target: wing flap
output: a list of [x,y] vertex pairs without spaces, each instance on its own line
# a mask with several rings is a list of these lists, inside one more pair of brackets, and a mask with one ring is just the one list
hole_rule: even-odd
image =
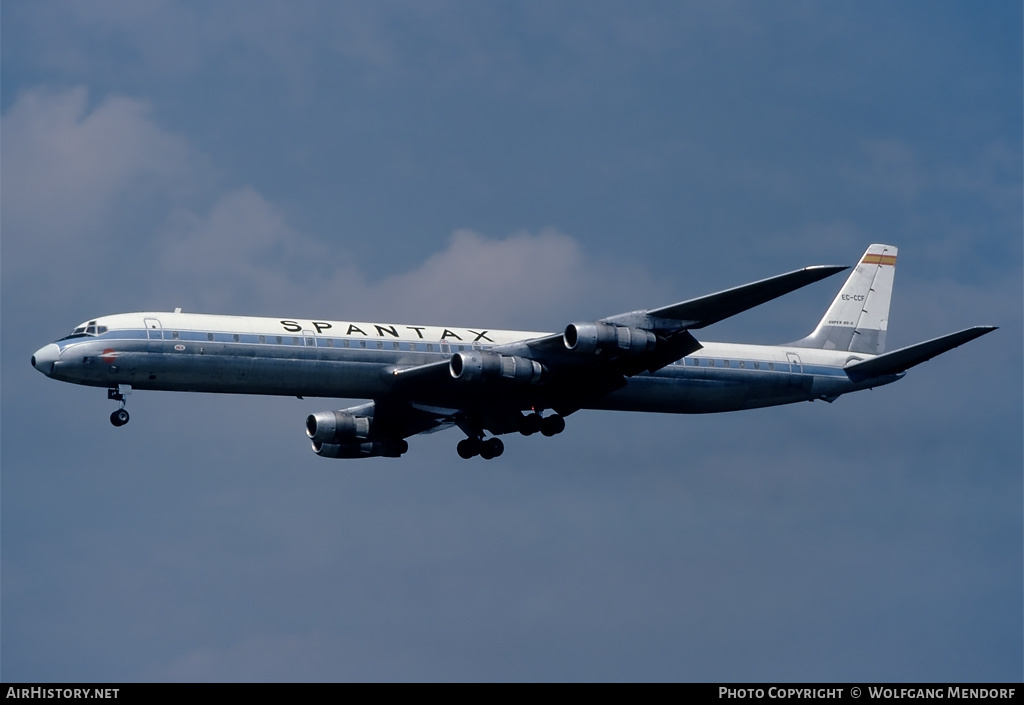
[[383,437],[397,437],[402,439],[425,433],[433,433],[449,427],[454,424],[453,411],[442,409],[421,408],[414,404],[381,400],[376,400],[372,404],[375,428],[387,429]]

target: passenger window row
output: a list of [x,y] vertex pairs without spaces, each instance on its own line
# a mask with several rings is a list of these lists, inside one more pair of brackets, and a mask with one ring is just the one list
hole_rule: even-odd
[[687,357],[677,363],[689,366],[698,367],[702,366],[711,367],[719,366],[723,368],[753,369],[758,370],[764,369],[770,371],[775,371],[775,362],[769,362],[738,360],[691,357],[690,357]]
[[459,352],[472,349],[485,349],[484,346],[457,344],[445,346],[440,343],[370,340],[363,339],[290,336],[281,336],[217,333],[210,332],[204,333],[185,331],[171,331],[171,340],[193,340],[200,341],[204,339],[208,342],[225,342],[297,346],[324,348],[367,349],[415,352],[441,352],[447,350],[451,352]]

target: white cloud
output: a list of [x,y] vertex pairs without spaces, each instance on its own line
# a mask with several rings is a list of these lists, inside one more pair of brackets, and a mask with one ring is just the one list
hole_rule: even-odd
[[276,208],[251,188],[245,187],[225,193],[204,217],[185,211],[176,212],[154,242],[157,278],[151,283],[157,295],[169,295],[182,305],[219,312],[252,312],[297,300],[303,287],[302,267],[297,264],[303,253],[312,261],[322,261],[327,254],[313,241],[290,228]]
[[666,294],[639,266],[600,261],[587,254],[573,238],[553,228],[546,228],[535,234],[519,232],[503,239],[493,239],[470,230],[460,230],[453,233],[446,249],[432,256],[416,269],[385,279],[372,287],[375,298],[386,302],[391,310],[407,309],[421,317],[444,316],[446,320],[475,324],[498,320],[505,321],[502,325],[531,326],[564,324],[560,317],[592,315],[611,315],[632,304],[649,307],[661,302]]
[[151,119],[146,102],[113,95],[89,110],[87,89],[80,87],[64,90],[37,89],[21,94],[4,117],[3,133],[5,216],[14,225],[33,228],[36,237],[74,239],[75,232],[94,225],[111,211],[128,192],[144,185],[165,186],[168,180],[183,180],[194,156],[183,138],[166,132]]
[[575,239],[550,227],[535,234],[519,232],[500,240],[466,229],[453,232],[447,246],[413,269],[376,280],[367,279],[343,249],[292,229],[278,209],[250,187],[226,193],[206,215],[180,213],[162,235],[156,252],[160,275],[153,283],[157,295],[183,303],[194,310],[261,315],[293,315],[355,320],[374,318],[415,322],[524,327],[561,326],[563,317],[614,314],[631,302],[646,306],[665,302],[664,290],[637,266],[599,261],[585,253]]
[[653,282],[640,266],[595,259],[572,237],[553,228],[493,238],[467,229],[454,232],[445,247],[414,268],[373,281],[367,278],[343,247],[315,234],[300,232],[289,224],[281,209],[249,185],[222,193],[205,212],[185,203],[197,191],[193,184],[209,182],[207,161],[182,137],[171,133],[154,120],[146,102],[110,95],[91,107],[86,87],[62,90],[35,89],[20,95],[4,117],[4,250],[9,274],[31,278],[59,297],[69,288],[95,289],[96,272],[120,274],[104,283],[104,296],[122,306],[176,305],[196,310],[264,315],[312,316],[360,320],[372,318],[533,329],[561,327],[569,319],[595,317],[669,302],[668,288]]
[[147,103],[120,96],[108,97],[90,107],[86,88],[80,87],[62,90],[34,89],[21,94],[3,117],[2,143],[3,163],[3,223],[5,275],[20,283],[28,279],[38,290],[51,292],[99,270],[108,273],[124,270],[140,255],[138,221],[150,220],[164,205],[166,198],[191,190],[201,158],[190,148],[186,140],[163,129],[151,117]]

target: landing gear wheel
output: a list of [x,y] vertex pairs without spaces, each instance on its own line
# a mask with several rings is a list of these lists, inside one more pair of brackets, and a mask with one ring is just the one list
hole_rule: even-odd
[[503,442],[497,438],[491,438],[481,444],[480,454],[486,461],[497,457],[503,453],[504,447]]
[[119,402],[119,409],[114,412],[110,415],[110,423],[116,427],[120,427],[128,423],[130,417],[128,413],[125,409],[126,395],[131,393],[131,386],[126,386],[126,391],[122,392],[120,385],[107,389],[107,396],[109,400],[114,400]]
[[475,438],[465,438],[457,444],[457,452],[462,459],[469,459],[481,453],[481,442]]
[[522,417],[520,421],[520,433],[525,436],[529,436],[541,430],[543,421],[542,416],[538,413],[532,413]]
[[110,423],[116,427],[119,427],[127,424],[130,419],[129,413],[124,408],[114,411],[110,416]]
[[554,414],[543,419],[541,427],[541,431],[544,436],[550,437],[561,433],[565,428],[565,422],[563,417],[557,414]]
[[408,451],[408,442],[403,439],[386,442],[384,445],[385,450],[384,455],[386,457],[400,457]]

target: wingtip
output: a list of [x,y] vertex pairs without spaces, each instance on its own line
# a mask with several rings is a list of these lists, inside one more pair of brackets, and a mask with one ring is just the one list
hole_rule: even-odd
[[814,265],[805,267],[803,271],[814,272],[820,274],[824,277],[833,275],[843,271],[849,269],[850,265]]
[[966,341],[973,340],[981,337],[998,329],[998,326],[984,325],[979,326],[974,326],[963,330],[959,333],[964,336]]

